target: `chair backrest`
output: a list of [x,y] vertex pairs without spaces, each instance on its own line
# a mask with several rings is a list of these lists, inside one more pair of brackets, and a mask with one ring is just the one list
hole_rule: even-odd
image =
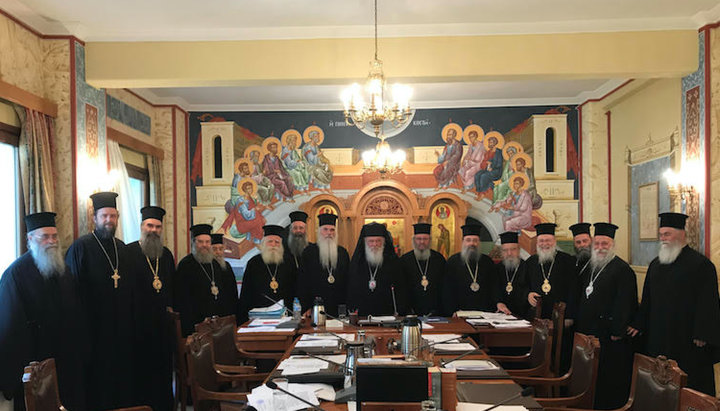
[[40,362],[32,362],[25,367],[23,377],[25,401],[27,411],[40,411],[59,410],[62,406],[60,401],[55,362],[53,357]]
[[195,325],[196,332],[201,333],[208,333],[212,335],[213,349],[215,357],[215,361],[219,364],[228,365],[238,365],[240,359],[235,344],[236,320],[234,315],[220,317],[214,316],[206,319],[202,322]]
[[586,335],[579,333],[574,333],[573,348],[570,369],[570,380],[568,384],[567,396],[582,396],[573,407],[592,409],[593,405],[597,375],[599,365],[600,343],[596,337]]
[[534,319],[532,323],[533,327],[533,334],[531,347],[528,360],[528,368],[533,368],[538,367],[544,364],[549,371],[550,367],[553,339],[553,326],[551,320]]
[[560,374],[560,368],[562,352],[563,335],[565,315],[566,305],[564,302],[559,302],[554,304],[551,319],[553,326],[553,345],[554,343],[553,354],[552,370],[558,377]]
[[533,318],[541,319],[542,317],[542,296],[537,296],[536,299],[535,313],[535,317]]
[[638,410],[671,411],[677,410],[680,398],[680,392],[687,382],[687,375],[680,369],[675,361],[662,356],[655,358],[636,353],[634,359],[631,394],[628,402],[632,404],[633,408]]
[[186,339],[183,335],[180,314],[174,311],[171,307],[167,307],[167,324],[171,331],[171,335],[174,335],[175,346],[173,350],[174,364],[179,377],[187,378],[187,364],[185,356],[186,343]]
[[198,333],[196,332],[187,338],[185,353],[188,367],[188,379],[191,390],[192,398],[198,402],[195,405],[197,409],[207,409],[208,406],[204,400],[203,391],[218,392],[219,388],[216,373],[214,366],[215,362],[213,348],[212,336],[207,333]]
[[720,401],[719,399],[701,392],[688,388],[682,388],[680,394],[680,411],[720,411]]

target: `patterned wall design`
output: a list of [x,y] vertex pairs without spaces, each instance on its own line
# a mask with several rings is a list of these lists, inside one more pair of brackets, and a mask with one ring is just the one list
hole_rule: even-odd
[[[682,79],[682,149],[683,161],[692,160],[697,160],[704,164],[705,160],[705,86],[705,32],[699,32],[698,37],[698,70]],[[699,240],[698,251],[704,253],[705,235],[705,195],[703,190],[699,197]]]
[[651,183],[658,182],[658,213],[670,211],[670,196],[666,179],[662,178],[662,173],[670,167],[670,158],[666,156],[634,166],[630,166],[630,183],[631,203],[630,207],[631,215],[631,265],[646,266],[657,256],[657,241],[641,241],[639,237],[639,215],[638,188],[643,185]]
[[134,129],[147,135],[152,135],[151,124],[151,117],[134,108],[120,100],[108,94],[107,97],[107,115],[108,117]]

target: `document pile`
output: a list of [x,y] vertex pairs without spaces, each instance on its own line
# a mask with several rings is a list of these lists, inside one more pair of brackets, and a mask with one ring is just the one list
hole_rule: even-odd
[[[263,384],[261,386],[254,388],[248,396],[248,403],[259,411],[274,411],[281,410],[294,411],[307,409],[308,405],[292,397],[277,390],[273,390]],[[297,384],[289,383],[286,389],[293,394],[315,405],[319,405],[318,399],[315,393],[314,383],[311,387],[303,384]]]
[[528,327],[531,325],[528,321],[509,315],[502,313],[484,312],[480,311],[471,318],[466,318],[466,320],[469,324],[477,326],[491,326],[495,328],[519,328]]
[[338,349],[340,341],[338,337],[348,340],[352,340],[354,336],[351,334],[338,334],[334,335],[330,334],[304,334],[296,344],[295,348],[299,350],[304,350],[309,348],[314,349],[329,349],[331,350]]
[[248,314],[249,318],[278,318],[282,317],[286,310],[283,299],[278,301],[278,302],[267,307],[255,308],[249,311]]
[[446,364],[445,368],[455,369],[459,371],[487,371],[500,369],[497,365],[491,361],[485,360],[456,360],[447,364]]
[[240,333],[268,332],[281,331],[293,332],[294,327],[284,327],[285,324],[289,324],[292,320],[292,317],[282,317],[280,318],[256,318],[248,324],[248,327],[244,327],[238,328],[237,332]]

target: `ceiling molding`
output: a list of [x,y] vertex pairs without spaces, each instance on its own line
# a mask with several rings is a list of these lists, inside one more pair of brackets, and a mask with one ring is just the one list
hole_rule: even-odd
[[694,15],[692,19],[698,29],[706,25],[716,23],[720,21],[720,4],[719,4],[710,10],[702,11]]
[[160,97],[150,90],[152,89],[146,89],[134,88],[129,90],[151,103],[152,105],[157,106],[161,105],[165,106],[170,105],[175,105],[187,112],[191,110],[188,109],[193,105],[183,98],[178,96],[166,97]]

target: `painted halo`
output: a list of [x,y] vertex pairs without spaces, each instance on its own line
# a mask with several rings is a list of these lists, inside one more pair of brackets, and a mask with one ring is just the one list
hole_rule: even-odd
[[532,168],[533,163],[531,158],[528,154],[523,152],[524,153],[519,153],[514,155],[510,160],[510,165],[512,169],[512,170],[517,171],[516,162],[519,159],[523,159],[525,162],[525,168],[527,169]]
[[279,139],[276,137],[272,136],[264,139],[262,143],[262,147],[265,154],[269,153],[269,151],[268,146],[272,143],[273,143],[277,144],[278,148],[278,155],[279,155],[281,148],[281,143]]
[[250,157],[246,158],[242,157],[244,158],[239,158],[235,161],[234,168],[236,174],[240,174],[240,168],[241,164],[247,164],[251,175],[254,171],[254,165],[250,159],[248,158]]
[[505,161],[509,160],[511,156],[507,153],[510,148],[514,148],[516,150],[516,154],[525,152],[524,151],[523,145],[516,141],[510,141],[505,144],[503,148],[503,157]]
[[482,142],[485,134],[484,131],[479,125],[475,124],[471,124],[464,129],[463,134],[463,138],[464,142],[468,145],[472,144],[469,137],[470,132],[473,131],[477,132],[478,138],[478,140]]
[[259,152],[261,157],[263,156],[264,152],[263,148],[260,145],[254,144],[247,147],[244,152],[244,157],[249,159],[252,152],[255,151]]
[[257,184],[252,178],[248,177],[242,179],[238,182],[236,187],[240,195],[245,195],[245,194],[242,188],[246,184],[251,184],[252,186],[252,197],[255,197],[257,194]]
[[288,145],[287,141],[290,136],[294,135],[297,137],[296,141],[296,145],[295,147],[296,149],[300,147],[300,142],[302,138],[299,131],[294,129],[289,129],[284,132],[283,133],[280,140],[282,144],[283,148],[284,147]]
[[486,150],[489,150],[488,143],[490,138],[496,138],[498,143],[497,144],[495,148],[498,149],[502,149],[505,143],[505,140],[502,134],[496,131],[491,131],[486,134],[483,143]]
[[510,180],[510,185],[514,192],[514,183],[519,177],[523,182],[523,186],[522,184],[521,190],[527,190],[529,186],[529,180],[526,174],[522,172],[514,172],[510,177],[509,182]]
[[303,133],[303,141],[306,143],[310,143],[310,133],[313,132],[317,132],[319,136],[319,140],[318,145],[322,144],[324,140],[324,131],[319,127],[315,125],[313,125],[306,128]]
[[463,133],[463,131],[459,124],[455,123],[448,123],[448,124],[444,126],[441,132],[441,137],[443,141],[447,142],[446,138],[448,138],[446,136],[449,130],[452,129],[456,131],[456,139],[458,139],[462,137]]

